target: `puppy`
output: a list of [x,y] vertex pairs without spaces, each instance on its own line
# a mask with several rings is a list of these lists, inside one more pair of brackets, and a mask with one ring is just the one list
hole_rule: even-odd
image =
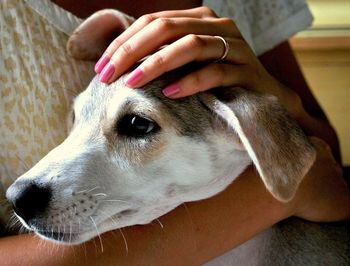
[[300,182],[314,161],[315,152],[302,131],[272,96],[260,95],[237,88],[219,88],[180,100],[168,100],[160,90],[198,66],[192,64],[165,75],[140,89],[128,89],[124,83],[125,75],[110,85],[104,85],[95,77],[87,89],[75,99],[71,113],[72,128],[66,140],[47,155],[36,165],[20,177],[7,191],[7,196],[19,218],[26,227],[44,238],[65,243],[77,244],[88,240],[103,232],[131,225],[148,223],[185,202],[205,199],[223,191],[250,163],[254,164],[268,190],[279,200],[287,201],[292,198]]

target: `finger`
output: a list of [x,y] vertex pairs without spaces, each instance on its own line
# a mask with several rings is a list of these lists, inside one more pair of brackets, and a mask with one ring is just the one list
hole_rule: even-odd
[[158,48],[171,41],[192,33],[199,35],[218,35],[225,36],[230,35],[231,30],[226,27],[223,27],[222,19],[217,19],[213,21],[208,21],[199,19],[187,18],[162,18],[154,21],[132,37],[118,48],[111,58],[109,63],[101,73],[100,76],[100,81],[107,83],[114,81],[119,76],[139,60],[149,54],[153,52]]
[[217,17],[214,11],[207,7],[200,7],[191,9],[183,10],[179,10],[163,11],[145,15],[136,20],[131,26],[113,41],[110,45],[106,50],[107,55],[112,55],[124,42],[128,40],[138,32],[151,23],[157,19],[162,18],[199,18],[197,19],[204,18],[215,18]]
[[193,9],[180,10],[176,10],[162,11],[154,13],[153,14],[154,16],[159,17],[184,17],[203,18],[217,18],[217,16],[215,12],[210,8],[206,6],[200,6],[202,7],[191,8]]
[[[167,46],[161,50],[147,58],[144,62],[127,77],[126,82],[129,87],[139,87],[167,72],[193,61],[204,61],[215,60],[221,57],[225,50],[225,47],[221,39],[213,36],[201,35],[196,35],[190,34],[178,40],[172,44]],[[229,39],[228,41],[230,48],[230,50],[227,56],[227,60],[236,64],[241,64],[248,63],[251,55],[249,48],[241,39]]]
[[168,86],[162,90],[164,95],[170,98],[179,98],[195,94],[196,93],[220,86],[239,86],[246,87],[246,81],[248,78],[245,71],[244,66],[239,66],[230,64],[216,63],[215,64],[211,64],[184,77],[177,82]]

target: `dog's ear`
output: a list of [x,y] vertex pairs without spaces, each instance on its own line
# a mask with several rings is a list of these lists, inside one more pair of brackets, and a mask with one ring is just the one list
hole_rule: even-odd
[[86,19],[71,35],[67,43],[67,50],[70,55],[76,59],[89,60],[97,60],[102,54],[110,43],[115,38],[133,23],[135,19],[117,10],[109,9],[104,9],[95,13]]
[[280,104],[275,96],[262,95],[239,88],[222,88],[213,90],[214,97],[207,96],[203,97],[206,105],[228,126],[229,130],[233,130],[238,136],[252,160],[266,187],[275,198],[281,201],[288,201],[292,199],[295,194],[299,184],[314,162],[316,154],[314,149],[301,129]]

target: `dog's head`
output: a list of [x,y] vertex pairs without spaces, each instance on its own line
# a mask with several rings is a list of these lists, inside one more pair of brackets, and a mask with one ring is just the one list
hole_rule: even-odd
[[279,200],[286,201],[292,198],[300,182],[312,164],[315,156],[314,150],[301,130],[272,96],[259,95],[237,88],[220,88],[178,100],[170,100],[161,94],[161,89],[194,68],[193,64],[167,74],[140,89],[130,89],[126,87],[123,77],[110,85],[104,85],[94,78],[88,88],[76,98],[72,108],[70,133],[66,140],[47,155],[31,169],[19,178],[7,191],[7,197],[13,205],[17,215],[25,226],[45,238],[66,243],[80,243],[88,240],[103,232],[130,225],[148,223],[186,201],[194,201],[210,197],[223,190],[253,161],[268,190]]
[[47,238],[69,243],[83,242],[102,232],[130,225],[147,223],[171,210],[183,202],[204,199],[221,191],[253,161],[264,182],[273,195],[281,200],[289,200],[294,194],[300,181],[313,162],[314,152],[301,131],[272,97],[255,95],[236,88],[218,89],[212,93],[204,93],[180,100],[165,99],[160,90],[168,83],[160,79],[141,89],[128,89],[122,79],[108,86],[101,84],[95,78],[87,89],[76,98],[71,116],[72,128],[66,140],[52,151],[30,170],[19,178],[7,191],[7,196],[14,206],[16,213],[28,228]]

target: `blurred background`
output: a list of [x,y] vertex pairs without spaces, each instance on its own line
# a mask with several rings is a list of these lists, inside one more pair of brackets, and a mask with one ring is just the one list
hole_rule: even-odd
[[331,122],[336,129],[340,141],[343,163],[346,166],[350,166],[350,0],[308,0],[310,7],[315,19],[312,27],[292,38],[291,43],[303,72],[314,94],[326,113]]

